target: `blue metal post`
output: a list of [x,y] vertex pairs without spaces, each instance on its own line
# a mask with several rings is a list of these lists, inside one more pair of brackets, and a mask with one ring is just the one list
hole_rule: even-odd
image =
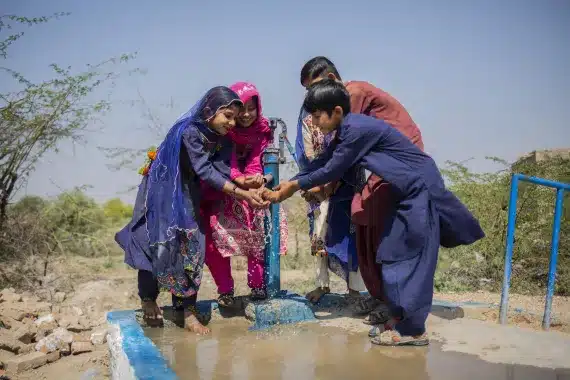
[[[267,291],[270,297],[274,296],[281,291],[280,274],[280,229],[279,204],[273,204],[270,206],[271,218],[269,222],[271,230],[270,242],[266,245],[265,264],[265,276]],[[269,185],[277,185],[279,182],[279,149],[273,147],[269,147],[265,149],[263,161],[264,163],[264,175],[272,175],[272,181]]]
[[505,254],[504,278],[501,298],[500,313],[500,324],[507,324],[508,302],[509,292],[512,269],[512,261],[514,240],[516,219],[517,205],[518,191],[519,175],[516,174],[512,176],[511,185],[507,231],[507,238]]
[[551,243],[550,263],[549,267],[547,291],[545,307],[545,310],[542,323],[543,329],[548,330],[550,327],[551,314],[552,300],[554,293],[558,252],[558,248],[560,236],[560,227],[563,208],[564,189],[560,188],[557,191],[554,216],[553,223],[553,227]]

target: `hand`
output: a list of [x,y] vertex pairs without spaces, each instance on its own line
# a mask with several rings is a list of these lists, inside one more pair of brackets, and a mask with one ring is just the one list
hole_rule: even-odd
[[317,186],[307,191],[306,195],[310,200],[318,202],[321,202],[328,198],[326,194],[325,189],[323,186]]
[[271,203],[267,200],[263,200],[262,193],[256,189],[257,190],[252,190],[244,191],[243,195],[243,199],[250,205],[255,208],[265,208]]
[[323,191],[325,198],[329,198],[330,197],[337,191],[340,186],[340,182],[332,182],[327,184],[323,186]]
[[251,176],[247,176],[245,179],[245,183],[244,184],[246,188],[253,189],[257,189],[264,185],[265,181],[264,182],[264,178],[261,174],[256,174]]
[[263,191],[263,199],[272,203],[279,203],[281,200],[281,195],[279,191],[273,191],[268,189],[265,189],[264,193]]
[[291,197],[295,192],[299,190],[299,186],[297,181],[289,181],[278,185],[273,189],[279,193],[278,198],[279,198],[278,202],[281,202]]

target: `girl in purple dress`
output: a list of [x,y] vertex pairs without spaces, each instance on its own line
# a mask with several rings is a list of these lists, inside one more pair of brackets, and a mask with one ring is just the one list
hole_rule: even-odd
[[200,334],[208,333],[209,329],[202,325],[196,317],[195,305],[205,260],[204,232],[207,225],[203,219],[200,206],[204,184],[215,190],[245,201],[254,207],[263,207],[266,203],[254,192],[240,189],[230,179],[230,164],[232,145],[226,135],[235,125],[235,120],[243,105],[237,94],[227,87],[220,86],[210,89],[194,107],[180,118],[170,130],[145,170],[139,188],[131,222],[115,235],[115,239],[125,252],[125,262],[138,271],[139,294],[145,318],[151,325],[161,320],[161,312],[156,302],[159,290],[169,291],[172,295],[174,308],[184,312],[185,328]]

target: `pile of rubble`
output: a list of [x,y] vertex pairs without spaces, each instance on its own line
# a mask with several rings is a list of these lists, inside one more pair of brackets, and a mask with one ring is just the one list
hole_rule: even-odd
[[14,374],[39,367],[70,355],[77,355],[94,350],[94,346],[106,344],[107,330],[103,313],[93,310],[85,310],[71,302],[65,303],[66,293],[58,292],[49,296],[49,302],[31,294],[19,294],[13,289],[5,289],[0,292],[0,376]]

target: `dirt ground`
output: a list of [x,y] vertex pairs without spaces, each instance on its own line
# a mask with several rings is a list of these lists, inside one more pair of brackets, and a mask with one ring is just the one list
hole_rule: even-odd
[[[97,315],[91,317],[100,319],[106,311],[121,309],[137,308],[139,304],[136,282],[136,272],[122,264],[122,256],[102,259],[91,259],[75,257],[69,257],[52,264],[53,273],[43,294],[53,294],[56,290],[66,292],[68,302],[77,305],[84,305],[87,310],[96,310]],[[55,362],[13,377],[10,379],[109,379],[108,369],[109,360],[105,344],[92,352],[74,356],[65,357]],[[512,294],[510,298],[510,324],[525,328],[540,329],[545,297],[531,296],[524,296]],[[313,288],[313,270],[288,270],[281,273],[282,288],[304,294]],[[570,297],[555,297],[553,305],[553,319],[552,330],[570,334]],[[459,302],[469,301],[490,304],[499,304],[501,295],[484,292],[475,293],[439,293],[434,296],[436,300]],[[482,321],[482,323],[496,324],[498,317],[498,308],[478,308],[477,311],[467,312],[463,317]],[[245,266],[238,259],[234,266],[234,275],[237,296],[248,294]],[[199,295],[201,299],[210,299],[216,297],[215,285],[209,273],[205,273]],[[342,293],[346,291],[341,280],[333,277],[332,291]],[[162,306],[170,303],[168,294],[162,294],[159,301]],[[0,362],[14,355],[0,349]],[[514,310],[522,308],[523,312],[518,312]],[[350,323],[361,323],[356,320]]]

